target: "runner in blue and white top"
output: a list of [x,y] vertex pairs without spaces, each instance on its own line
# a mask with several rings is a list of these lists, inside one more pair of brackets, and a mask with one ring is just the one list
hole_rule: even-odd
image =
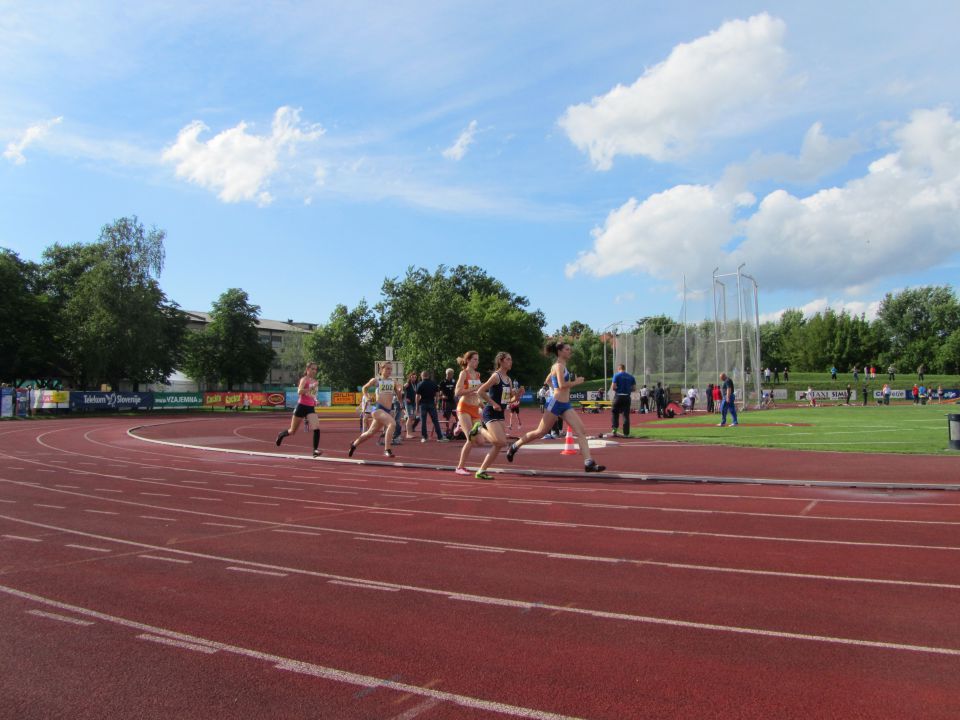
[[392,377],[392,364],[386,361],[381,367],[380,375],[369,380],[362,388],[363,394],[372,388],[376,388],[375,395],[376,399],[372,409],[373,422],[370,427],[351,443],[348,453],[348,457],[352,457],[358,445],[386,429],[384,442],[385,446],[384,454],[388,457],[394,456],[391,446],[394,431],[396,427],[396,421],[393,415],[393,405],[400,400],[400,386]]
[[555,423],[557,418],[561,417],[575,433],[585,462],[584,471],[589,472],[599,472],[605,469],[603,465],[598,465],[592,458],[586,432],[581,419],[570,404],[570,389],[583,383],[585,379],[581,376],[573,377],[567,369],[566,364],[572,353],[572,346],[562,341],[551,341],[546,347],[546,351],[556,355],[557,361],[552,365],[548,381],[555,391],[548,402],[538,428],[525,434],[510,446],[506,458],[511,463],[519,448],[531,441],[542,437]]

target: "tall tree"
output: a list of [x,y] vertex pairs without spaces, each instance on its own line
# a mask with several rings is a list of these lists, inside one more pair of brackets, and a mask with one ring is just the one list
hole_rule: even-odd
[[86,385],[106,381],[116,387],[122,380],[131,380],[134,384],[164,381],[178,364],[187,320],[176,304],[168,300],[156,280],[163,268],[165,232],[153,228],[149,233],[134,215],[103,226],[98,242],[89,245],[53,246],[44,253],[45,288],[59,315],[63,355],[79,385]]
[[189,340],[185,368],[188,375],[196,380],[217,383],[232,391],[244,383],[262,383],[267,375],[275,355],[274,350],[260,340],[257,329],[260,307],[250,303],[247,293],[240,289],[232,288],[224,292],[213,304],[210,323]]
[[0,295],[0,379],[13,381],[19,378],[44,378],[57,373],[51,306],[46,297],[40,293],[40,268],[34,263],[21,260],[17,254],[5,248],[0,248],[0,287],[3,291]]
[[318,364],[318,376],[322,382],[338,389],[353,389],[369,380],[374,370],[374,363],[382,354],[378,318],[364,300],[352,310],[341,304],[334,309],[327,324],[318,326],[305,342],[306,355]]
[[881,303],[877,319],[882,332],[889,339],[889,349],[884,358],[884,362],[894,364],[903,372],[912,371],[922,363],[930,369],[941,369],[939,350],[948,337],[960,327],[960,304],[950,286],[931,286],[904,290],[897,294],[888,293]]

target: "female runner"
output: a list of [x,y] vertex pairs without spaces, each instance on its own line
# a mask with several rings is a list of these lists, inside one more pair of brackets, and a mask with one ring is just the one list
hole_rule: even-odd
[[456,360],[462,369],[456,383],[455,395],[458,399],[457,410],[457,419],[466,441],[461,452],[459,463],[455,470],[457,474],[466,475],[470,473],[465,466],[468,457],[478,435],[484,439],[489,440],[488,435],[480,428],[481,413],[480,404],[481,400],[478,391],[482,384],[478,370],[479,356],[477,351],[470,350]]
[[318,457],[323,453],[319,449],[319,420],[315,412],[317,391],[319,384],[316,376],[318,367],[316,363],[310,362],[306,367],[304,376],[300,379],[298,387],[298,403],[294,411],[289,428],[278,433],[275,445],[280,446],[284,438],[296,432],[300,427],[305,418],[307,425],[313,432],[313,457]]
[[570,389],[585,382],[582,376],[572,377],[566,368],[566,364],[572,352],[572,346],[561,341],[551,341],[546,347],[546,351],[556,355],[557,360],[551,368],[548,380],[554,390],[554,394],[546,406],[539,427],[525,434],[512,444],[507,453],[507,460],[511,463],[518,449],[532,440],[542,437],[554,424],[559,417],[565,420],[577,436],[581,452],[585,460],[584,471],[589,472],[599,472],[604,470],[605,466],[599,465],[592,459],[588,441],[582,421],[570,403]]
[[[523,388],[521,387],[516,391],[508,374],[512,367],[512,356],[508,353],[501,351],[495,356],[495,370],[487,381],[480,386],[477,394],[486,398],[487,402],[482,411],[482,424],[486,431],[491,447],[475,475],[476,479],[487,480],[494,478],[486,471],[508,441],[504,427],[505,413],[513,398],[513,393],[518,392],[518,396],[522,396]],[[468,437],[468,444],[472,440]]]
[[373,422],[370,427],[351,443],[348,452],[348,457],[352,457],[358,446],[382,430],[386,430],[384,438],[385,447],[384,455],[388,457],[395,457],[391,448],[396,422],[393,413],[394,402],[398,402],[400,398],[398,384],[392,377],[392,364],[387,362],[382,365],[379,377],[371,378],[362,388],[361,392],[365,393],[371,388],[376,387],[376,400],[372,409]]

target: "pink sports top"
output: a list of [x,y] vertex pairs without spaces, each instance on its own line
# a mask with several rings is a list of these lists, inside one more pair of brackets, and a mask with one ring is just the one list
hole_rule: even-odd
[[298,399],[298,403],[306,406],[315,407],[317,403],[316,397],[319,381],[315,379],[307,381],[305,385],[306,393],[299,394]]

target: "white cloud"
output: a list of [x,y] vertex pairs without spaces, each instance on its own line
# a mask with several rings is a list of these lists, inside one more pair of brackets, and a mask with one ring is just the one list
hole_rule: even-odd
[[3,153],[3,156],[15,164],[20,165],[25,163],[26,159],[22,152],[29,146],[46,136],[52,127],[62,122],[63,117],[61,116],[38,123],[29,127],[22,133],[18,139],[10,142]]
[[267,189],[271,178],[281,169],[281,151],[285,150],[289,158],[294,157],[298,144],[316,141],[325,131],[318,125],[300,126],[299,109],[282,106],[275,112],[270,135],[257,135],[247,132],[247,124],[243,122],[216,135],[208,141],[202,142],[198,138],[208,127],[200,121],[195,121],[180,130],[175,143],[162,152],[163,161],[176,164],[176,175],[206,188],[218,191],[218,196],[223,202],[255,201],[261,205],[268,205],[274,199]]
[[603,226],[593,231],[594,246],[567,266],[568,276],[582,271],[600,277],[633,270],[676,279],[685,271],[688,277],[709,277],[714,267],[733,268],[744,262],[763,288],[797,288],[841,291],[857,286],[868,287],[880,278],[929,269],[950,260],[960,250],[960,123],[944,109],[914,111],[909,121],[893,131],[890,141],[897,149],[873,162],[864,176],[851,180],[843,186],[824,189],[802,198],[780,189],[769,193],[750,216],[737,222],[734,197],[717,186],[676,186],[639,202],[634,198],[609,214]]
[[690,43],[677,45],[666,60],[649,69],[629,87],[618,85],[605,95],[590,102],[569,107],[558,122],[580,151],[588,152],[594,167],[603,170],[609,169],[616,155],[641,155],[657,161],[663,161],[689,153],[708,132],[739,132],[754,120],[764,102],[784,89],[787,57],[782,44],[786,24],[764,13],[746,19],[726,22],[713,32]]
[[443,150],[442,154],[445,158],[457,161],[461,160],[465,155],[470,145],[473,144],[477,128],[477,121],[473,120],[461,133],[455,142],[449,147]]
[[627,291],[629,292],[622,293],[615,296],[613,302],[615,304],[621,304],[631,302],[635,299],[635,293],[631,291]]
[[820,297],[813,300],[797,308],[785,308],[769,313],[761,313],[760,322],[777,322],[787,310],[798,309],[806,319],[818,313],[823,313],[828,309],[833,309],[835,313],[845,312],[849,315],[859,317],[862,313],[867,321],[872,321],[877,317],[882,300],[862,301],[849,301],[841,299],[831,301],[826,297]]

